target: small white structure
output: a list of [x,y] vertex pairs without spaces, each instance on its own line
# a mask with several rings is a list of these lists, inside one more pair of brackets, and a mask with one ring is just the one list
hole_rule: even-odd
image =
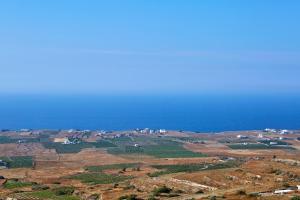
[[286,189],[284,190],[277,190],[273,193],[275,194],[279,194],[281,195],[295,191],[291,189]]
[[270,142],[270,145],[277,145],[279,143],[275,142]]
[[160,133],[162,134],[168,132],[164,129],[160,129],[159,132]]
[[254,177],[258,180],[261,180],[262,179],[261,175],[257,175]]
[[258,137],[259,138],[263,138],[263,134],[262,133],[258,134],[257,138]]
[[300,191],[300,185],[297,185],[298,190]]
[[288,130],[284,129],[285,130],[281,130],[280,133],[281,134],[288,134],[290,132]]
[[68,138],[61,144],[73,144]]
[[266,132],[273,133],[274,133],[278,132],[274,129],[267,128],[263,130]]
[[239,139],[247,139],[249,137],[242,135],[237,135],[236,137]]
[[149,128],[145,128],[141,130],[140,133],[146,134],[150,132],[150,129]]
[[138,144],[134,144],[134,147],[140,147],[140,145]]

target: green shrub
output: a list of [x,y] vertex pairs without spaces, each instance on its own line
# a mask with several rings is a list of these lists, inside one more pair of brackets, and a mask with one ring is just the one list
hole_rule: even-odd
[[162,193],[169,193],[173,190],[171,189],[166,186],[161,186],[163,187],[156,188],[153,190],[153,194],[154,196],[158,196]]
[[201,189],[197,191],[196,194],[203,194],[205,192]]
[[246,195],[246,191],[243,189],[239,190],[237,192],[238,195]]
[[216,196],[212,196],[211,195],[210,200],[217,200],[217,197]]
[[92,194],[91,197],[90,195],[88,199],[91,200],[97,200],[101,197],[100,196],[99,194]]
[[138,200],[137,195],[133,194],[129,195],[127,195],[119,197],[118,199],[121,200]]
[[148,199],[149,200],[158,200],[155,196],[151,195]]
[[74,189],[73,187],[65,186],[64,187],[60,187],[54,188],[52,190],[55,194],[55,195],[59,196],[66,195],[72,195],[74,193]]
[[49,189],[49,187],[45,185],[35,184],[33,185],[32,186],[32,190],[38,191],[41,190],[45,190]]
[[256,192],[251,192],[253,193],[249,193],[248,196],[251,197],[256,197],[260,196],[260,193]]

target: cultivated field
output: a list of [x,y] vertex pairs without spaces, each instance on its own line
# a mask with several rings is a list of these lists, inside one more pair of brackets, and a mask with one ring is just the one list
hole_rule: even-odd
[[[229,132],[212,134],[172,131],[158,131],[140,130],[116,132],[82,131],[77,130],[69,131],[32,130],[27,132],[15,131],[4,131],[0,133],[0,198],[30,199],[77,200],[84,199],[93,200],[100,199],[104,200],[139,199],[149,200],[158,199],[190,200],[199,199],[295,199],[300,193],[297,187],[300,183],[300,150],[299,132],[295,131],[284,134],[259,131]],[[279,190],[287,190],[281,194],[274,194]]]

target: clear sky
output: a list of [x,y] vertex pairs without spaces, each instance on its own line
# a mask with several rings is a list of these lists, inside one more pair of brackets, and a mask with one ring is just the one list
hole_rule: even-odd
[[294,0],[118,0],[14,0],[1,0],[0,5],[0,93],[27,94],[38,93],[49,94],[75,94],[162,93],[190,93],[195,94],[211,92],[222,93],[258,93],[262,92],[279,93],[287,92],[300,93],[300,0]]

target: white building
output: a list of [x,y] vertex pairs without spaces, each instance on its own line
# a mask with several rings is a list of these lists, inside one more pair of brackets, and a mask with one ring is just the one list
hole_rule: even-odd
[[278,132],[274,129],[267,128],[263,130],[266,132],[273,133],[274,133]]
[[68,138],[61,144],[73,144]]
[[288,130],[284,129],[285,130],[281,130],[280,133],[281,134],[288,134],[290,132]]
[[160,133],[162,134],[168,132],[164,129],[160,129],[159,132]]
[[293,192],[295,190],[290,189],[287,189],[283,190],[277,190],[273,193],[275,194],[279,194],[283,195],[284,194]]
[[277,145],[279,143],[275,142],[270,142],[270,145]]
[[242,135],[237,135],[237,138],[240,139],[247,139],[249,137]]

